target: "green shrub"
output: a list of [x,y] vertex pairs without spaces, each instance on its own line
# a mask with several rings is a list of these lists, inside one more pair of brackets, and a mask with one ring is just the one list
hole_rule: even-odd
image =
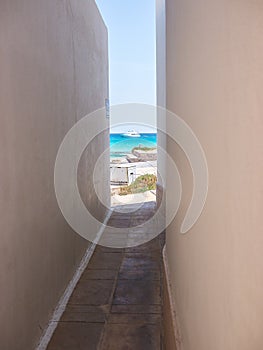
[[151,190],[155,190],[156,188],[157,177],[153,174],[147,174],[139,176],[133,183],[132,183],[128,186],[121,187],[120,190],[120,195],[125,195],[129,194],[142,193]]
[[139,151],[143,151],[147,152],[148,151],[152,151],[156,149],[156,147],[151,147],[137,146],[136,148],[135,146],[132,150],[132,153],[137,150]]

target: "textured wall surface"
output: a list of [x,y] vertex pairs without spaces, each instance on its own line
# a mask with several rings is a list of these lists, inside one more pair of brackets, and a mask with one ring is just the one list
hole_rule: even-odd
[[[156,0],[156,49],[157,47],[156,55],[157,77],[157,117],[158,139],[158,145],[159,149],[158,155],[158,166],[159,172],[158,176],[157,191],[156,193],[157,197],[157,203],[159,204],[165,194],[166,180],[165,176],[166,170],[166,157],[164,153],[159,150],[161,149],[166,151],[166,122],[165,113],[163,113],[163,109],[166,105],[166,53],[165,12],[165,0]],[[160,171],[163,175],[163,177],[160,176]]]
[[[24,350],[33,349],[48,321],[53,309],[73,274],[88,244],[70,229],[59,210],[54,193],[53,176],[55,158],[59,146],[65,135],[75,122],[90,112],[104,106],[104,102],[108,95],[108,69],[107,30],[93,0],[84,1],[52,0],[1,0],[0,5],[0,108],[1,117],[0,138],[0,232],[1,239],[0,250],[0,348],[4,350]],[[99,154],[108,146],[108,137],[106,133],[92,144],[84,162],[81,179],[80,187],[86,188],[86,203],[96,212],[97,216],[103,218],[104,212],[98,205],[97,198],[91,188],[92,167]],[[101,175],[104,180],[106,202],[109,190],[107,180],[109,167],[105,162],[105,168]],[[96,121],[107,127],[109,121],[104,118]]]
[[[263,261],[262,252],[263,246],[262,223],[263,191],[263,120],[262,116],[263,104],[262,94],[263,88],[263,1],[208,0],[167,0],[167,107],[186,121],[197,135],[206,153],[209,168],[210,180],[208,199],[202,216],[188,234],[182,236],[178,232],[191,198],[193,185],[191,169],[180,149],[168,142],[168,150],[174,157],[182,175],[184,192],[182,205],[177,217],[167,231],[167,251],[172,282],[182,334],[184,350],[260,350],[263,346],[262,326],[263,322]],[[173,185],[173,176],[168,175],[167,189]]]

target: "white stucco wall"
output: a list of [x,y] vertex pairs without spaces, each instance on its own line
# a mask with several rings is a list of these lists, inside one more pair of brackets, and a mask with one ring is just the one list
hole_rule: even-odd
[[166,181],[166,157],[164,152],[162,152],[166,150],[166,118],[164,113],[166,105],[166,29],[165,16],[166,18],[165,9],[165,0],[156,0],[156,46],[157,50],[156,55],[157,79],[157,117],[158,139],[158,145],[159,149],[158,156],[158,164],[159,174],[162,173],[163,175],[161,179],[158,175],[157,198],[157,204],[161,201],[163,195],[165,195]]
[[[59,210],[54,193],[53,176],[55,158],[59,146],[65,135],[75,122],[90,112],[104,106],[104,102],[108,95],[108,73],[107,30],[93,0],[83,2],[66,0],[2,0],[0,4],[0,109],[1,116],[0,137],[0,235],[0,348],[4,350],[33,349],[47,323],[53,309],[73,274],[88,244],[70,229]],[[87,190],[86,201],[87,205],[91,206],[98,216],[103,218],[104,212],[98,205],[97,199],[91,189],[91,169],[97,157],[109,143],[107,134],[93,143],[85,161],[87,177],[80,177],[86,182],[79,185]],[[101,175],[104,180],[106,202],[109,191],[108,176],[109,166],[105,163],[104,171]],[[105,118],[97,122],[107,127],[109,121]]]
[[[188,350],[260,350],[263,346],[262,326],[263,322],[263,258],[262,254],[263,242],[262,228],[263,186],[262,178],[263,172],[263,121],[262,117],[263,103],[262,95],[263,87],[263,5],[262,1],[208,0],[167,0],[166,16],[167,20],[167,86],[167,107],[186,121],[197,135],[206,153],[209,168],[210,178],[208,199],[203,213],[196,225],[184,236],[178,233],[192,194],[192,173],[184,154],[172,144],[168,142],[168,150],[174,157],[182,175],[184,195],[181,208],[176,219],[167,231],[167,251],[172,283],[182,335],[183,349]],[[172,188],[173,174],[168,174],[167,189]]]

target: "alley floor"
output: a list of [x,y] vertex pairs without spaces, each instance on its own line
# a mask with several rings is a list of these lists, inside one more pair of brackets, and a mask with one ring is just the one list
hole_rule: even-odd
[[[163,234],[143,245],[134,248],[116,249],[109,248],[98,245],[91,260],[76,287],[70,299],[66,309],[58,325],[47,350],[158,350],[163,349],[162,344],[162,270],[161,255],[163,243]],[[155,202],[147,202],[136,212],[113,212],[109,224],[118,227],[123,227],[128,225],[141,224],[154,214],[155,208]]]

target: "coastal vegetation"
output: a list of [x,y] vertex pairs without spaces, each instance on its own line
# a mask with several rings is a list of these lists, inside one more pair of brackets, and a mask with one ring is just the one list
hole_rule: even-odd
[[141,146],[137,146],[136,148],[135,146],[132,150],[132,154],[134,151],[142,151],[146,152],[156,150],[156,147],[149,147]]
[[120,190],[119,195],[125,195],[138,193],[142,193],[147,191],[154,190],[156,189],[156,185],[157,179],[156,175],[152,174],[146,174],[138,177],[134,182],[127,186],[121,187]]

